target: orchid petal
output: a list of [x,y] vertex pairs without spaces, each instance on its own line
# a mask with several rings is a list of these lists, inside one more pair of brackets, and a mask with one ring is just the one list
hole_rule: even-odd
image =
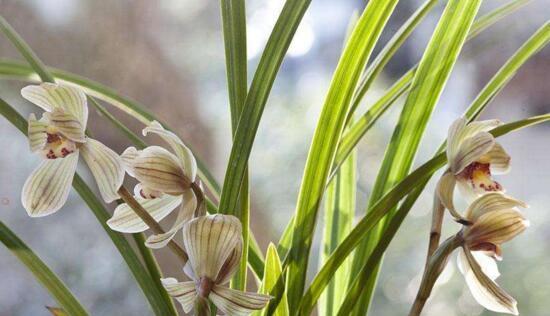
[[46,131],[47,131],[48,124],[42,120],[37,120],[35,115],[31,114],[29,118],[28,127],[28,135],[30,148],[32,152],[34,152],[42,149],[45,147],[47,140],[47,135]]
[[78,151],[63,158],[45,160],[34,170],[26,181],[23,187],[21,200],[23,205],[29,216],[34,217],[46,216],[57,211],[63,206],[67,199],[69,194],[73,178],[76,170],[78,159]]
[[502,210],[485,213],[475,220],[473,225],[469,226],[464,233],[464,238],[467,242],[469,244],[473,246],[480,243],[487,243],[499,245],[512,239],[525,230],[529,224],[521,213],[516,209],[500,209]]
[[[488,268],[484,271],[476,259],[469,250],[459,251],[459,259],[461,271],[464,275],[467,284],[473,296],[480,305],[492,311],[518,315],[517,302],[491,279],[489,275],[485,274]],[[493,272],[491,276],[495,276],[494,270]]]
[[466,211],[466,218],[474,223],[482,215],[490,212],[513,208],[516,207],[523,207],[525,208],[529,206],[521,201],[507,196],[499,192],[492,192],[483,195],[472,202]]
[[153,133],[158,135],[171,146],[179,160],[181,161],[185,176],[189,178],[190,182],[194,182],[196,177],[197,171],[197,164],[195,159],[191,151],[181,140],[181,139],[172,132],[165,130],[160,123],[156,121],[152,121],[143,131],[143,135],[145,136],[149,133]]
[[499,143],[495,143],[489,152],[485,155],[489,161],[491,173],[494,174],[504,174],[509,172],[510,168],[510,164],[511,158],[504,149]]
[[451,161],[455,157],[458,152],[460,144],[462,140],[461,135],[467,123],[467,119],[460,117],[452,123],[449,129],[447,139],[447,145],[446,152],[448,160]]
[[72,114],[57,108],[50,113],[47,113],[47,116],[50,122],[59,132],[61,134],[68,139],[77,142],[84,143],[86,140],[85,132],[84,128],[79,120]]
[[490,133],[484,132],[480,132],[471,137],[467,138],[461,143],[458,151],[455,156],[451,157],[450,162],[450,168],[455,175],[459,174],[465,168],[477,160],[482,156],[488,152],[493,146],[495,142],[494,137]]
[[244,292],[237,290],[231,289],[217,285],[215,285],[209,296],[210,299],[214,304],[219,309],[227,315],[244,316],[248,315],[254,311],[260,310],[266,306],[271,298],[270,296],[258,293]]
[[222,267],[232,253],[235,247],[239,245],[239,239],[242,244],[242,235],[240,222],[236,217],[229,215],[217,214],[198,217],[186,223],[183,227],[183,242],[191,264],[195,276],[199,278],[205,277],[215,281]]
[[472,122],[467,124],[465,128],[463,130],[461,136],[462,140],[473,136],[481,132],[488,132],[493,129],[503,124],[502,123],[501,121],[497,119],[490,119],[492,120],[474,121]]
[[88,112],[86,95],[80,89],[65,85],[50,83],[43,83],[39,85],[32,85],[24,87],[21,91],[22,97],[51,113],[54,109],[59,108],[67,111],[76,117],[84,128],[87,124]]
[[162,278],[161,281],[168,294],[176,299],[181,305],[185,313],[188,313],[192,310],[195,299],[197,295],[195,287],[195,282],[191,281],[185,282],[179,282],[173,278]]
[[98,141],[93,139],[88,139],[86,143],[80,148],[84,159],[89,167],[95,179],[102,197],[108,203],[120,198],[118,192],[117,192],[122,185],[125,173],[122,162],[119,156],[112,150]]
[[[125,203],[119,205],[115,210],[112,217],[107,222],[110,228],[116,231],[127,233],[136,233],[145,231],[149,228],[130,206]],[[174,196],[166,194],[160,197],[152,199],[145,199],[139,196],[134,197],[142,206],[157,222],[161,220],[171,213],[181,202],[181,196]]]
[[133,166],[136,157],[139,155],[140,151],[138,150],[134,147],[128,147],[121,155],[121,157],[124,168],[129,175],[135,178],[135,174]]
[[133,171],[137,179],[147,187],[157,191],[176,195],[181,194],[188,189],[189,185],[188,179],[184,176],[183,171],[175,155],[163,148],[158,146],[150,146],[140,152],[133,162]]
[[192,218],[197,205],[197,200],[192,190],[186,190],[181,196],[182,200],[182,204],[176,220],[171,228],[166,232],[162,234],[158,234],[149,236],[146,241],[145,246],[155,249],[161,248],[167,245],[168,242],[173,239],[178,230],[182,228],[184,224]]
[[243,246],[242,245],[242,240],[239,240],[239,242],[236,246],[234,250],[221,268],[215,283],[221,285],[225,284],[230,281],[231,278],[236,271],[239,267],[240,262],[242,255]]
[[438,182],[436,191],[439,198],[441,202],[450,212],[452,216],[456,219],[460,219],[462,218],[461,214],[456,211],[453,200],[454,195],[454,191],[456,183],[456,179],[454,175],[450,171],[446,171],[442,176]]

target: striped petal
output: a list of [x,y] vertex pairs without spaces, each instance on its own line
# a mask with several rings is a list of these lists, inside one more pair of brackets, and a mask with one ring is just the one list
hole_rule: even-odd
[[51,113],[47,113],[47,116],[50,122],[59,132],[61,134],[68,139],[77,142],[84,143],[86,140],[85,132],[84,128],[78,119],[72,114],[56,107]]
[[149,236],[146,241],[145,245],[150,248],[157,249],[161,248],[167,245],[170,240],[172,240],[175,235],[183,226],[187,222],[192,218],[197,205],[197,201],[195,196],[192,190],[187,190],[180,196],[182,200],[182,204],[176,220],[171,228],[166,232],[162,234],[158,234]]
[[459,149],[460,142],[463,140],[461,136],[464,129],[467,123],[466,119],[461,117],[454,121],[450,127],[448,132],[447,141],[447,146],[446,150],[448,161],[451,161],[456,155]]
[[64,158],[44,160],[31,174],[24,184],[21,197],[22,203],[29,216],[34,217],[46,216],[55,212],[61,208],[67,200],[78,161],[78,151]]
[[494,145],[488,153],[484,155],[486,160],[490,165],[490,170],[492,174],[505,174],[509,172],[510,168],[510,164],[511,158],[504,149],[499,143],[495,143]]
[[85,128],[87,122],[88,114],[87,102],[86,95],[79,89],[65,85],[50,83],[43,83],[39,85],[32,85],[24,87],[21,91],[22,97],[49,112],[51,112],[56,108],[60,108],[65,110],[72,114],[80,121],[81,125]]
[[473,296],[480,305],[491,311],[518,315],[517,304],[516,300],[497,285],[491,277],[498,276],[498,273],[493,272],[489,275],[484,272],[488,270],[488,268],[483,269],[468,249],[459,252],[459,267],[465,278],[467,284]]
[[32,152],[34,152],[42,149],[45,147],[47,140],[47,135],[46,133],[48,125],[44,120],[37,120],[35,115],[31,114],[29,118],[28,127],[28,135],[30,148]]
[[242,255],[242,240],[239,240],[239,243],[236,245],[234,250],[224,264],[221,269],[215,282],[217,284],[223,285],[230,281],[231,278],[236,271],[239,267],[240,260]]
[[515,207],[522,207],[527,208],[528,206],[525,202],[509,197],[499,192],[492,192],[483,195],[472,202],[466,211],[466,217],[473,222],[477,221],[479,217],[490,212],[497,211],[514,208]]
[[[107,222],[110,228],[116,231],[127,233],[136,233],[145,231],[149,228],[134,211],[134,210],[125,203],[119,205],[115,210],[112,217]],[[145,199],[139,196],[134,197],[143,207],[157,222],[161,220],[171,213],[181,202],[181,196],[174,196],[166,194],[160,197],[152,199]]]
[[476,161],[485,154],[490,151],[494,144],[495,143],[494,138],[490,133],[484,132],[480,132],[473,136],[466,139],[461,143],[457,153],[453,156],[449,162],[451,169],[455,175],[460,173],[462,171],[469,165]]
[[215,281],[222,267],[232,253],[235,247],[239,244],[239,240],[242,244],[241,225],[236,216],[217,214],[198,217],[186,223],[183,228],[183,241],[186,251],[189,256],[189,260],[195,276],[199,278],[205,277]]
[[450,171],[446,171],[442,176],[439,181],[436,188],[438,197],[445,208],[447,208],[455,219],[460,219],[463,217],[456,210],[454,206],[454,191],[456,183],[456,179],[454,175]]
[[140,151],[139,151],[134,147],[128,147],[121,155],[121,157],[124,168],[126,171],[130,176],[135,177],[135,174],[133,166],[135,158],[139,155]]
[[102,197],[105,201],[109,203],[115,200],[119,199],[118,190],[121,186],[124,179],[125,173],[121,159],[115,152],[98,141],[92,139],[88,139],[81,148],[81,152],[95,179]]
[[248,315],[255,311],[263,309],[268,304],[271,297],[267,295],[256,293],[244,292],[237,290],[227,288],[216,284],[209,296],[209,298],[214,304],[219,309],[227,315],[244,316]]
[[488,132],[493,129],[503,124],[502,123],[501,121],[497,119],[491,119],[493,120],[474,121],[468,124],[467,125],[463,130],[461,136],[462,140],[473,136],[481,132]]
[[185,176],[187,176],[191,182],[194,182],[196,177],[197,171],[197,164],[195,159],[190,149],[172,132],[165,130],[160,123],[156,121],[152,121],[143,131],[143,135],[145,136],[149,133],[153,133],[158,135],[171,146],[180,161],[181,161]]
[[141,151],[134,160],[133,164],[133,168],[136,178],[148,188],[170,194],[178,195],[183,193],[189,188],[189,184],[188,180],[185,176],[176,156],[160,146],[150,146]]
[[195,287],[195,282],[191,281],[185,282],[179,282],[174,278],[164,278],[160,280],[169,295],[177,300],[181,305],[185,313],[188,314],[192,310],[195,299],[197,295]]
[[480,244],[486,244],[499,245],[512,239],[525,230],[529,226],[529,222],[524,217],[517,209],[502,209],[500,210],[486,213],[482,215],[470,226],[464,231],[464,238],[468,244],[474,247]]

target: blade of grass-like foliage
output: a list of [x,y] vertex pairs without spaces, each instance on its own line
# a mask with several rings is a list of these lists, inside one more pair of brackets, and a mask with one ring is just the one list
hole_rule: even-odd
[[[427,124],[464,43],[470,28],[478,11],[481,1],[470,1],[450,0],[446,7],[415,73],[411,86],[411,90],[408,96],[398,122],[386,151],[384,158],[369,199],[369,208],[389,189],[409,172],[421,139]],[[384,220],[379,223],[377,228],[373,230],[356,250],[353,260],[351,272],[353,276],[360,271],[366,257],[370,254],[377,243],[384,228],[385,224]],[[371,274],[368,284],[355,307],[353,315],[364,315],[368,310],[376,282],[379,266]]]
[[[233,136],[234,134],[245,102],[247,90],[247,58],[246,35],[246,21],[245,4],[244,0],[221,0],[221,7],[225,48],[228,89],[229,95],[232,129]],[[240,266],[231,281],[231,288],[242,290],[246,289],[246,281],[248,250],[249,222],[250,210],[250,200],[248,182],[248,170],[246,170],[243,179],[239,194],[239,199],[236,209],[232,210],[234,215],[240,219],[242,225],[243,249]]]
[[380,1],[376,0],[369,2],[352,33],[347,43],[332,80],[314,136],[307,160],[295,214],[296,218],[292,236],[292,246],[289,253],[287,290],[290,310],[296,310],[303,292],[311,245],[320,201],[324,191],[336,151],[339,139],[344,127],[354,90],[359,80],[360,75],[376,43],[378,38],[397,2],[398,1]]
[[287,0],[284,5],[266,45],[253,79],[234,135],[234,139],[227,167],[219,207],[221,213],[232,213],[236,208],[239,198],[240,189],[247,167],[248,160],[263,111],[276,75],[296,30],[311,1],[312,0]]
[[[284,279],[281,278],[282,272],[282,265],[278,254],[275,245],[270,243],[267,250],[265,265],[266,265],[261,287],[259,293],[271,295],[275,297],[277,296],[276,292],[280,291],[284,291],[284,286],[278,282]],[[261,311],[256,312],[251,315],[256,316],[286,316],[290,315],[286,295],[280,295],[281,299],[279,300],[272,300],[268,306]]]
[[18,34],[5,19],[5,18],[0,15],[0,30],[4,33],[17,49],[36,71],[42,81],[47,82],[55,82],[54,78],[46,70],[44,65],[28,45]]
[[468,36],[468,39],[475,37],[485,29],[490,26],[503,17],[518,10],[532,0],[515,0],[508,3],[496,9],[480,18],[476,20],[476,23],[472,27]]
[[[334,163],[333,172],[337,171],[339,167],[346,157],[378,119],[399,97],[408,91],[417,66],[415,66],[408,71],[375,103],[369,109],[342,137]],[[472,26],[468,35],[467,40],[468,41],[474,38],[489,27],[503,18],[519,9],[530,0],[517,0],[511,2],[496,9],[476,20]],[[354,102],[359,104],[364,94],[357,92]],[[370,85],[364,87],[360,84],[358,91],[366,90]]]
[[[474,120],[488,104],[492,99],[515,74],[519,68],[532,56],[539,51],[550,42],[550,24],[547,23],[530,37],[522,46],[504,65],[494,76],[479,94],[469,107],[464,115],[470,122]],[[360,294],[367,282],[371,272],[381,260],[383,254],[396,233],[405,217],[416,201],[428,182],[429,178],[411,192],[407,197],[391,220],[388,226],[384,231],[381,238],[357,276],[345,297],[346,298],[338,315],[348,315],[356,303]],[[443,143],[439,148],[438,153],[443,152]]]
[[[330,181],[327,190],[324,206],[324,218],[323,239],[320,246],[320,267],[330,255],[330,254],[352,229],[355,210],[356,190],[356,153],[352,153],[344,163],[344,165],[335,178]],[[349,263],[351,263],[348,257],[348,262],[342,265],[320,299],[319,310],[319,315],[332,315],[337,309],[342,300],[343,291],[339,290],[345,288],[349,275]],[[356,25],[359,15],[358,11],[355,11],[350,19],[346,33],[344,44],[346,43]],[[347,123],[348,127],[353,121],[353,116]]]
[[[94,214],[103,228],[111,239],[125,261],[148,301],[155,315],[175,315],[175,311],[172,308],[172,303],[167,301],[154,282],[149,276],[149,272],[145,270],[139,259],[136,255],[128,242],[123,235],[111,230],[106,223],[111,216],[82,178],[77,174],[74,175],[73,186]],[[8,104],[4,100],[0,99],[0,113],[26,136],[27,131],[27,121],[16,111]]]
[[412,16],[403,24],[386,44],[366,70],[356,90],[348,116],[351,117],[360,103],[369,88],[381,71],[418,25],[431,10],[438,1],[439,0],[428,0],[414,12]]
[[[447,160],[444,153],[440,153],[416,169],[397,184],[390,190],[374,205],[369,213],[361,219],[348,235],[331,255],[316,276],[302,299],[300,310],[303,313],[312,310],[317,300],[339,267],[367,234],[399,201],[432,176],[435,172],[446,164]],[[496,137],[499,137],[516,130],[530,126],[550,121],[550,113],[541,115],[505,124],[494,129],[490,132]]]
[[[355,123],[341,138],[340,142],[333,166],[331,177],[336,173],[347,156],[351,151],[359,142],[366,133],[376,122],[381,116],[399,97],[407,92],[417,67],[415,66],[408,71],[374,104]],[[527,0],[517,0],[509,3],[494,10],[480,18],[472,25],[467,40],[470,40],[492,25],[513,12],[529,1]],[[278,244],[278,251],[281,256],[285,258],[290,245],[292,229],[294,222],[294,218],[292,218],[285,229]],[[2,73],[2,64],[0,61],[0,76]],[[359,102],[362,100],[358,99],[354,102]]]
[[35,277],[48,291],[63,309],[71,315],[89,315],[77,299],[66,286],[48,266],[12,231],[0,220],[0,240],[26,267]]
[[[353,221],[355,212],[356,188],[356,154],[352,153],[343,164],[341,169],[331,181],[327,189],[325,201],[325,214],[324,219],[325,223],[323,240],[321,244],[321,266],[327,259],[334,250],[351,230],[353,226]],[[320,299],[319,305],[320,315],[332,315],[336,312],[342,301],[344,293],[343,289],[347,286],[351,264],[350,257],[346,262],[340,266],[333,279]]]

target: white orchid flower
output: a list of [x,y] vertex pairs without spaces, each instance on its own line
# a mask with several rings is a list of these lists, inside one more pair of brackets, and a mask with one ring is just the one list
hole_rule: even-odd
[[122,184],[125,172],[120,157],[113,151],[98,141],[87,137],[85,132],[88,116],[88,112],[86,95],[77,88],[51,83],[23,87],[21,93],[23,97],[46,111],[40,120],[36,119],[35,114],[30,115],[28,127],[28,135],[31,151],[40,153],[44,160],[31,174],[25,183],[22,192],[22,204],[30,216],[35,217],[44,216],[54,213],[62,207],[67,199],[76,169],[80,152],[90,169],[98,185],[102,198],[107,202],[111,202],[119,198],[117,191]]
[[[174,152],[174,154],[159,146],[150,146],[142,150],[131,147],[125,150],[121,156],[126,170],[132,177],[136,178],[139,182],[134,191],[135,198],[150,214],[156,221],[160,221],[180,205],[178,216],[171,229],[164,234],[150,235],[145,244],[151,248],[162,248],[174,237],[176,233],[186,222],[192,218],[197,207],[197,198],[191,187],[196,178],[197,168],[196,161],[192,153],[174,133],[166,130],[155,120],[143,130],[144,137],[149,133],[157,134],[170,145]],[[116,208],[112,217],[107,223],[113,230],[126,233],[134,233],[146,231],[148,227],[134,211],[126,204],[121,204]]]
[[448,135],[446,152],[448,160],[448,169],[441,178],[437,187],[437,193],[441,202],[452,214],[456,219],[463,220],[462,216],[456,211],[453,202],[454,190],[457,185],[464,197],[470,202],[484,193],[502,191],[502,186],[492,179],[492,174],[503,174],[508,172],[510,167],[510,157],[501,146],[488,131],[500,125],[501,121],[495,120],[477,121],[468,124],[466,119],[460,117],[451,125]]
[[464,240],[463,250],[459,254],[458,261],[459,267],[473,296],[480,305],[492,311],[518,315],[517,301],[507,293],[494,282],[500,274],[495,259],[501,259],[501,244],[512,239],[525,230],[529,223],[516,207],[528,207],[523,202],[507,197],[500,193],[488,193],[475,200],[466,211],[465,218],[473,224],[464,228],[462,232]]
[[261,310],[270,301],[270,296],[262,294],[245,292],[228,288],[222,285],[227,283],[238,268],[241,257],[243,241],[240,221],[235,216],[217,214],[198,217],[186,223],[182,229],[184,247],[189,257],[189,261],[184,268],[184,272],[193,281],[179,282],[173,278],[167,278],[161,280],[169,295],[175,298],[182,306],[185,312],[189,313],[197,299],[209,299],[222,312],[228,315],[248,315],[256,310]]

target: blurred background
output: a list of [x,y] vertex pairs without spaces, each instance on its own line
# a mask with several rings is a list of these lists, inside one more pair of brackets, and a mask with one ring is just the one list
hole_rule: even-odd
[[[219,2],[187,0],[132,1],[56,0],[0,0],[0,12],[31,46],[46,64],[96,80],[141,103],[176,130],[183,140],[194,148],[220,182],[223,178],[231,144],[230,125]],[[268,100],[250,160],[252,199],[252,227],[264,251],[270,240],[277,240],[294,210],[307,152],[325,95],[339,56],[348,21],[353,11],[364,9],[364,0],[317,0],[312,2],[289,50]],[[66,205],[54,215],[38,219],[28,218],[20,203],[20,191],[26,178],[39,162],[39,158],[29,152],[26,140],[10,123],[0,117],[0,218],[40,255],[94,315],[150,315],[145,300],[117,251],[93,216],[76,193],[72,192]],[[505,260],[499,265],[502,275],[498,282],[517,299],[522,315],[548,315],[550,288],[550,158],[550,123],[507,135],[499,140],[514,158],[511,174],[498,179],[512,195],[531,204],[526,213],[532,225],[525,233],[504,247]],[[449,124],[459,116],[489,79],[526,39],[550,17],[550,0],[536,0],[488,30],[466,45],[438,104],[421,146],[416,166],[430,157],[446,135]],[[427,245],[433,180],[409,215],[388,251],[372,306],[373,315],[404,315],[408,310],[419,285]],[[550,111],[550,47],[531,59],[483,113],[483,117],[510,121]],[[0,245],[0,315],[48,315],[44,307],[56,303],[8,250]],[[368,196],[402,104],[401,99],[366,136],[359,147],[357,217],[364,215]],[[419,60],[444,6],[444,0],[429,15],[393,59],[368,94],[360,113],[387,89],[391,83]],[[425,315],[489,315],[473,300],[453,260],[444,273],[425,310]],[[247,0],[249,74],[251,78],[270,32],[283,5],[284,0]],[[130,144],[93,110],[89,126],[96,136],[120,153]],[[0,96],[15,106],[25,116],[39,110],[19,97],[22,82],[0,81]],[[399,4],[381,38],[383,44],[423,1],[409,0]],[[182,278],[182,272],[170,252],[162,250],[157,252],[167,275]],[[22,59],[4,36],[0,36],[0,58]],[[143,127],[114,109],[114,113],[137,132]],[[503,4],[501,0],[486,0],[482,7],[481,14]],[[318,237],[310,264],[311,273],[318,267]],[[448,236],[459,228],[455,223],[446,222],[443,233]]]

